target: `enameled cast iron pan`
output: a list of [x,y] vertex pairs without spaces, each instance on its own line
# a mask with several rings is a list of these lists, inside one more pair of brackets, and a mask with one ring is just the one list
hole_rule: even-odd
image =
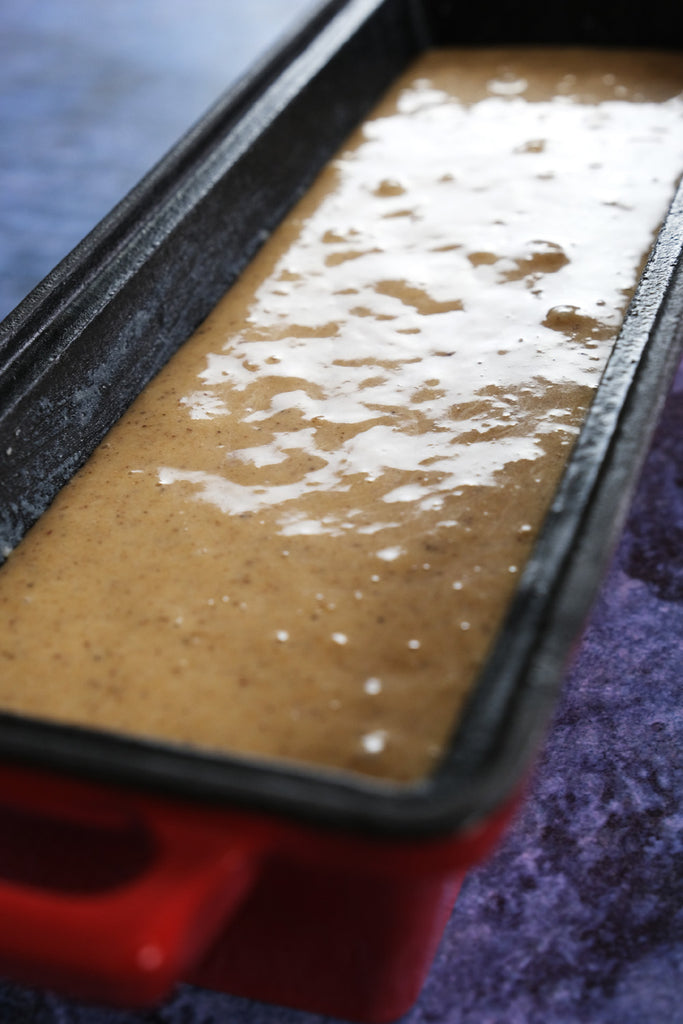
[[[683,194],[679,191],[653,250],[604,376],[492,654],[436,774],[410,788],[201,752],[6,714],[0,715],[1,798],[0,970],[98,1001],[136,1003],[159,999],[179,977],[341,1016],[383,1020],[404,1012],[416,995],[465,869],[489,848],[511,811],[552,709],[567,654],[580,629],[618,529],[683,343]],[[672,46],[670,7],[662,3],[629,13],[618,4],[493,4],[470,9],[443,0],[337,0],[322,7],[213,109],[2,325],[0,343],[0,548],[10,551],[147,382],[202,320],[337,147],[409,61],[428,45],[527,42]],[[372,955],[354,968],[348,950],[357,934],[369,934]],[[41,828],[50,834],[53,855],[33,863]],[[396,937],[403,932],[411,941],[409,956]],[[324,966],[308,970],[313,952]]]

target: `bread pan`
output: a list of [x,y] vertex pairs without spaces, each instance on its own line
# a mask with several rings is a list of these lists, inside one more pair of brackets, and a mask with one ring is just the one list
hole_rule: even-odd
[[[501,631],[438,769],[419,784],[399,786],[309,768],[214,754],[6,713],[0,715],[3,838],[0,892],[0,965],[15,978],[102,1002],[137,1004],[160,1000],[179,978],[347,1018],[386,1021],[405,1011],[416,996],[465,870],[487,852],[511,814],[548,721],[568,657],[600,580],[681,349],[683,196],[679,191],[669,211]],[[468,10],[443,0],[336,0],[321,7],[223,99],[2,324],[0,346],[0,545],[8,554],[139,392],[213,307],[338,146],[410,60],[430,45],[557,43],[671,46],[670,6],[655,3],[627,17],[617,4],[511,5],[500,0]]]

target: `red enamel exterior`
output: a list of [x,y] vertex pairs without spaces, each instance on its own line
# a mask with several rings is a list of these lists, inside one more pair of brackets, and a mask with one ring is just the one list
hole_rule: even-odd
[[0,892],[0,971],[28,984],[45,986],[88,1001],[130,1006],[152,1004],[166,997],[179,980],[340,1017],[378,1022],[393,1019],[407,1010],[419,993],[466,869],[483,856],[497,838],[510,812],[509,807],[469,834],[437,840],[393,842],[326,831],[278,819],[178,802],[6,765],[0,769],[2,853]]

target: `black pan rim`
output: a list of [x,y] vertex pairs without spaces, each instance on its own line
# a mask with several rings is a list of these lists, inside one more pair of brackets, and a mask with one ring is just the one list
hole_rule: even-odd
[[[125,787],[142,788],[171,797],[282,815],[321,826],[393,839],[454,835],[478,824],[514,795],[547,728],[570,645],[582,625],[624,516],[627,496],[646,452],[666,390],[683,346],[683,279],[681,247],[683,236],[683,190],[679,190],[649,260],[544,528],[524,573],[498,642],[439,768],[428,779],[406,786],[295,765],[225,756],[0,712],[0,755],[3,759]],[[380,17],[402,23],[403,61],[427,45],[429,18],[443,3],[422,4],[397,0],[333,0],[320,6],[284,43],[225,97],[0,327],[9,346],[19,338],[19,359],[37,344],[51,318],[58,321],[101,286],[117,257],[144,231],[164,230],[179,189],[196,186],[198,165],[205,167],[215,148],[226,145],[221,131],[238,132],[254,108],[327,32],[330,55]],[[303,63],[296,88],[304,90],[312,70]],[[98,301],[108,302],[106,290]]]

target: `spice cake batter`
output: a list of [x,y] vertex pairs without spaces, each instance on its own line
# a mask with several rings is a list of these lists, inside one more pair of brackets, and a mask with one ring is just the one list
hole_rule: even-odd
[[434,50],[414,64],[326,170],[203,325],[146,390],[9,559],[0,575],[0,705],[9,710],[220,751],[300,761],[405,782],[423,777],[437,761],[501,619],[612,346],[631,291],[683,165],[683,63],[679,56],[594,50]]

